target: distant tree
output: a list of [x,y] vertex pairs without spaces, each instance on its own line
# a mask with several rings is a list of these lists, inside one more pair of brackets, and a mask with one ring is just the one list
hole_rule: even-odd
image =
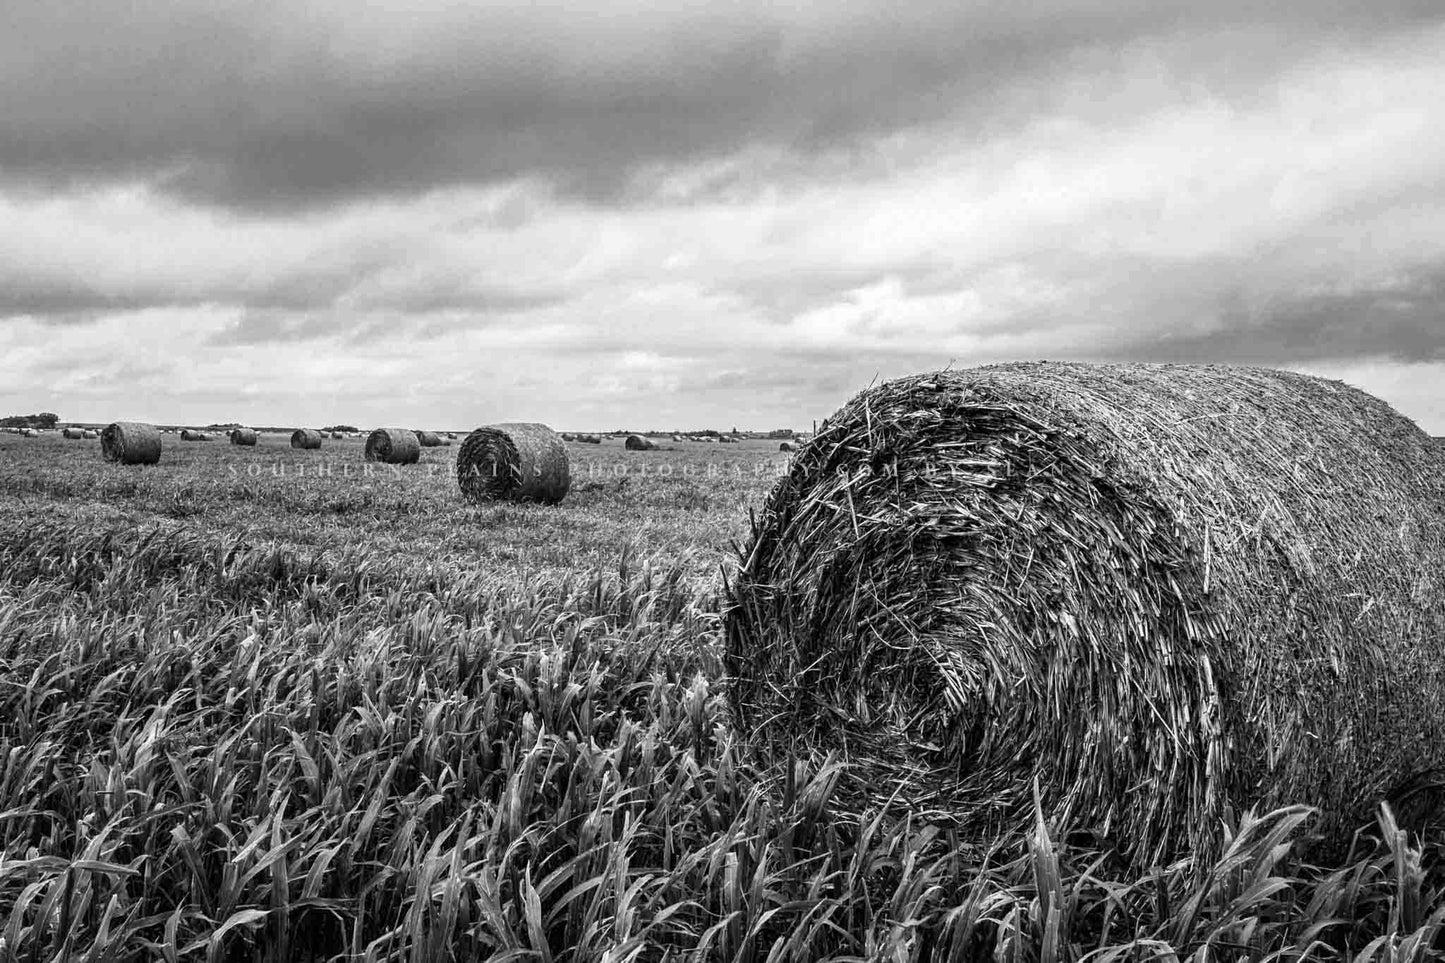
[[331,432],[331,431],[351,433],[359,431],[359,429],[354,426],[348,425],[336,425],[325,427],[320,430]]
[[53,429],[59,420],[58,414],[47,412],[34,414],[6,416],[0,419],[0,427],[25,427]]

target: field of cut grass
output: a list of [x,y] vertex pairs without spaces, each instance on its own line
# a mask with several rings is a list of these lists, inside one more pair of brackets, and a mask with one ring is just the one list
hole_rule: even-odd
[[1241,813],[1219,829],[1222,857],[1133,871],[1065,826],[1037,826],[1013,839],[970,839],[906,820],[844,820],[829,807],[839,765],[759,768],[729,718],[719,654],[718,598],[733,548],[783,464],[773,442],[629,454],[619,444],[573,445],[574,491],[558,508],[464,504],[452,473],[456,448],[427,449],[419,466],[365,469],[359,441],[328,441],[320,452],[296,452],[274,434],[254,450],[167,438],[162,465],[137,469],[104,464],[95,442],[0,436],[0,960],[790,960],[1445,959],[1445,883],[1441,838],[1402,834],[1384,811],[1339,866],[1307,861],[1308,811]]

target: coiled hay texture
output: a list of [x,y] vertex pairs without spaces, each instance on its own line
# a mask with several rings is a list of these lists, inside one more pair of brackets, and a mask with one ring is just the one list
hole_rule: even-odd
[[427,431],[416,431],[414,432],[421,447],[438,447],[443,446],[444,440],[439,434]]
[[560,437],[545,425],[533,423],[506,423],[481,427],[470,433],[460,446],[457,458],[458,482],[465,497],[474,502],[498,500],[558,503],[564,499],[570,489],[570,465],[565,445]]
[[232,445],[252,447],[258,445],[259,435],[254,429],[237,427],[228,434]]
[[83,429],[72,427],[67,427],[62,431],[62,435],[65,439],[76,440],[80,440],[84,438],[84,433]]
[[126,465],[146,465],[159,463],[162,450],[161,432],[153,425],[129,422],[110,423],[100,434],[102,455],[106,460]]
[[364,452],[366,461],[375,461],[387,464],[408,465],[418,463],[421,445],[415,433],[407,429],[395,428],[379,428],[372,431],[367,438]]
[[848,765],[838,799],[861,811],[890,799],[953,825],[994,832],[1026,824],[1036,781],[1047,814],[1061,825],[1104,833],[1141,862],[1210,845],[1228,811],[1300,801],[1322,810],[1314,827],[1337,844],[1416,775],[1445,767],[1445,520],[1445,493],[1429,437],[1385,403],[1340,383],[1272,370],[1227,367],[1038,363],[942,372],[897,380],[857,395],[798,454],[766,502],[731,588],[725,623],[731,697],[739,724],[768,758],[839,753]]
[[290,444],[293,449],[314,450],[322,447],[323,435],[319,430],[302,428],[295,430],[292,434]]
[[633,434],[627,436],[624,443],[625,449],[631,451],[643,451],[656,449],[657,445],[649,439],[640,435]]

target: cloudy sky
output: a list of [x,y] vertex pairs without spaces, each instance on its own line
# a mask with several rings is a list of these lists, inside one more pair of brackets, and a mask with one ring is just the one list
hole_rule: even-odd
[[1045,0],[1041,2],[783,3],[429,4],[288,0],[86,2],[10,0],[0,17],[0,413],[55,410],[65,418],[469,426],[491,420],[544,420],[558,427],[806,427],[876,377],[1010,359],[1222,361],[1275,365],[1342,378],[1383,396],[1435,434],[1445,434],[1445,15],[1439,0]]

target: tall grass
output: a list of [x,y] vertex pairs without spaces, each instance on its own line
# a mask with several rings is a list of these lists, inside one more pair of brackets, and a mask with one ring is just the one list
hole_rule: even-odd
[[0,539],[0,960],[792,960],[1445,959],[1445,874],[1440,841],[1408,838],[1383,810],[1342,867],[1314,867],[1302,855],[1310,814],[1301,808],[1238,815],[1219,828],[1222,857],[1206,866],[1185,860],[1133,875],[1085,837],[1040,822],[1028,839],[966,840],[905,819],[840,820],[829,805],[845,760],[764,774],[743,755],[724,704],[714,603],[678,561],[651,563],[624,553],[614,569],[514,584],[435,571],[364,551],[333,558],[191,531],[130,532],[55,521]]

